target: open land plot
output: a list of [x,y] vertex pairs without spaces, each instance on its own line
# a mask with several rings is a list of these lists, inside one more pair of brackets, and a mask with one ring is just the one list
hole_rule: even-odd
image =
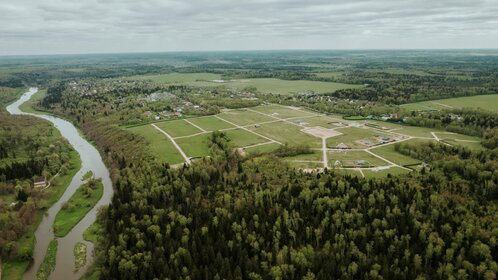
[[292,161],[288,161],[288,164],[293,167],[295,168],[302,169],[318,169],[323,168],[323,164],[322,163],[314,162],[306,162]]
[[259,123],[271,121],[275,121],[274,118],[257,113],[253,112],[243,109],[236,110],[232,110],[226,111],[218,115],[221,118],[237,125],[244,126]]
[[333,92],[337,90],[349,88],[359,88],[364,86],[362,85],[346,84],[342,83],[299,80],[284,80],[272,78],[241,79],[231,80],[222,80],[221,75],[208,73],[167,73],[169,74],[151,75],[142,75],[127,77],[126,80],[151,80],[158,83],[175,84],[186,84],[191,86],[204,87],[226,86],[227,87],[240,90],[247,87],[255,87],[260,91],[265,93],[286,94],[295,94],[307,92],[328,93]]
[[270,115],[274,117],[283,119],[287,118],[302,117],[309,117],[317,114],[314,113],[309,111],[289,107],[285,106],[275,105],[271,104],[273,105],[262,106],[258,106],[250,109],[252,110],[260,112],[264,114]]
[[329,166],[336,166],[336,161],[340,161],[340,165],[337,167],[362,167],[385,166],[390,164],[366,152],[362,151],[329,151],[328,154]]
[[419,102],[405,105],[401,106],[408,110],[425,110],[422,108],[431,108],[439,110],[447,109],[470,108],[478,108],[490,111],[497,112],[498,110],[498,94],[494,94],[490,95],[483,95],[453,98]]
[[465,135],[452,133],[448,132],[435,132],[435,133],[439,139],[444,140],[454,140],[459,141],[457,140],[467,141],[480,142],[480,138],[478,137]]
[[268,153],[272,152],[280,147],[281,145],[277,143],[271,143],[263,145],[262,145],[246,148],[245,149],[246,153]]
[[218,74],[204,73],[167,73],[169,74],[151,75],[140,75],[128,77],[125,79],[130,80],[151,80],[157,83],[186,83],[200,81],[207,81],[220,80],[222,76]]
[[[322,152],[314,151],[313,153],[309,154],[303,154],[295,156],[287,157],[285,157],[286,160],[293,161],[322,161]],[[322,166],[323,168],[323,163]]]
[[472,150],[479,151],[487,149],[479,142],[465,142],[452,139],[446,139],[442,142],[452,145],[457,146],[462,146]]
[[346,122],[340,119],[336,119],[322,116],[316,116],[318,117],[313,117],[302,119],[294,119],[290,121],[300,124],[299,123],[309,127],[320,126],[326,128],[336,128],[341,126],[341,123],[346,123]]
[[275,122],[261,125],[257,127],[253,127],[249,128],[249,129],[265,136],[271,139],[278,141],[282,143],[288,143],[292,145],[308,145],[312,148],[316,148],[321,147],[321,139],[312,136],[304,132],[302,132],[300,127],[290,124],[283,122]]
[[143,137],[147,140],[148,144],[148,148],[151,152],[158,160],[171,164],[176,164],[184,162],[183,158],[170,140],[164,135],[153,127],[149,125],[144,125],[128,128],[128,130]]
[[[372,152],[394,163],[402,166],[418,164],[422,162],[421,161],[402,154],[397,152],[395,149],[395,145],[386,145],[388,146],[384,146],[372,149],[371,152]],[[405,143],[414,142],[411,140],[407,140],[409,141],[405,141]],[[424,142],[431,141],[429,140],[428,140]]]
[[206,117],[190,118],[189,121],[207,131],[214,131],[224,129],[233,128],[234,126],[213,116],[208,116]]
[[203,134],[179,139],[175,140],[188,157],[203,157],[209,155],[208,139],[211,134]]
[[197,128],[193,125],[184,120],[175,120],[171,121],[167,121],[156,123],[156,126],[163,130],[171,136],[173,137],[177,137],[186,136],[202,132],[201,130]]
[[249,86],[253,86],[259,89],[260,91],[268,93],[285,94],[291,94],[307,92],[311,91],[321,93],[326,93],[333,92],[337,90],[349,88],[359,88],[364,86],[348,84],[328,82],[307,81],[303,80],[293,81],[274,79],[262,78],[264,79],[259,79],[239,80],[232,85],[228,86],[235,86],[239,88]]
[[252,133],[242,129],[236,129],[232,130],[226,131],[225,132],[227,136],[230,140],[230,144],[234,147],[242,147],[249,146],[262,143],[269,142],[269,140]]
[[375,145],[380,143],[377,137],[383,137],[388,138],[392,141],[395,137],[395,135],[390,134],[367,128],[348,127],[337,130],[343,134],[338,136],[327,139],[327,146],[330,148],[336,148],[339,144],[344,143],[350,148],[367,148]]
[[376,171],[372,170],[364,170],[362,171],[365,177],[368,178],[378,178],[385,177],[389,174],[393,175],[397,175],[406,174],[410,172],[408,170],[397,167],[391,167],[388,169],[384,169]]

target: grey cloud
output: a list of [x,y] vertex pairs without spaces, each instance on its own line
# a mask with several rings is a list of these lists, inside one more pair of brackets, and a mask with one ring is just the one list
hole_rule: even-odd
[[498,48],[498,0],[307,0],[193,0],[189,1],[171,0],[145,0],[141,1],[123,0],[19,0],[14,2],[0,3],[0,54],[33,53],[100,52],[244,49],[313,48],[325,49],[344,48],[494,48]]

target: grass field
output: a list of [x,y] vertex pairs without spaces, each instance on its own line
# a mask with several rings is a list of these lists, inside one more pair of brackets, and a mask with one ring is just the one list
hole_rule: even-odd
[[498,94],[494,94],[492,95],[483,95],[463,97],[436,100],[420,102],[403,105],[401,107],[407,110],[413,111],[434,110],[454,109],[461,108],[477,108],[486,110],[496,112],[498,111]]
[[229,88],[242,90],[247,87],[255,87],[260,91],[265,93],[284,94],[295,94],[307,92],[328,93],[341,89],[350,88],[355,88],[364,87],[361,85],[356,85],[340,83],[312,81],[302,80],[285,80],[270,78],[240,79],[222,81],[221,75],[206,73],[170,73],[159,75],[150,75],[134,76],[126,78],[128,80],[151,80],[158,83],[177,84],[185,84],[198,87],[207,87],[224,86]]
[[357,167],[362,165],[358,165],[356,161],[365,161],[364,167],[384,166],[389,164],[388,163],[366,152],[362,151],[329,151],[328,154],[329,166],[333,167],[338,159],[341,163],[340,167]]
[[385,177],[389,174],[393,175],[397,175],[406,174],[410,172],[408,170],[397,167],[391,167],[391,168],[384,170],[375,171],[369,170],[363,170],[363,173],[366,178],[376,178]]
[[171,136],[173,137],[177,137],[186,136],[202,132],[201,130],[190,124],[184,120],[175,120],[171,121],[167,121],[154,124],[166,132]]
[[214,131],[224,129],[233,128],[234,126],[213,116],[206,116],[208,117],[190,118],[189,121],[202,128],[207,131]]
[[288,143],[292,145],[297,145],[304,144],[308,145],[313,148],[321,147],[321,140],[306,133],[301,131],[302,128],[288,123],[276,122],[278,123],[272,123],[264,124],[258,127],[252,127],[249,129],[272,139],[278,141],[282,143]]
[[182,156],[170,141],[160,132],[153,127],[149,125],[142,125],[144,126],[139,126],[128,128],[128,130],[134,133],[142,136],[146,139],[148,143],[147,147],[151,152],[159,161],[166,162],[170,164],[175,164],[182,163],[184,160]]
[[209,134],[203,134],[185,138],[177,139],[176,142],[187,155],[189,157],[203,157],[209,155],[208,140]]
[[373,145],[380,143],[375,137],[377,136],[393,138],[394,135],[387,133],[371,129],[360,128],[354,127],[348,127],[336,130],[344,134],[338,136],[327,139],[327,146],[330,148],[335,148],[338,144],[343,143],[349,146],[349,148],[364,148],[369,147],[359,141],[370,141]]
[[295,109],[290,109],[287,107],[276,105],[269,105],[265,106],[260,106],[250,109],[252,110],[273,116],[275,118],[286,118],[305,117],[309,117],[314,115],[314,113],[305,110]]
[[[302,131],[306,128],[318,126],[331,129],[343,134],[330,137],[326,140],[328,148],[334,148],[340,143],[344,143],[352,149],[328,151],[328,167],[333,168],[337,160],[341,161],[339,167],[354,168],[360,167],[367,173],[362,173],[367,177],[384,176],[388,174],[400,174],[409,171],[396,166],[413,165],[421,161],[397,153],[394,149],[394,143],[402,140],[411,143],[416,143],[430,141],[436,141],[435,136],[445,141],[464,145],[474,148],[479,148],[478,138],[428,128],[414,127],[372,120],[345,120],[340,116],[335,115],[331,116],[321,115],[310,111],[273,104],[243,109],[225,110],[219,115],[193,118],[157,123],[158,127],[170,134],[183,152],[190,158],[208,156],[210,131],[221,130],[231,139],[230,144],[233,148],[245,148],[246,154],[272,152],[282,144],[286,143],[299,146],[306,145],[313,149],[314,153],[282,158],[292,166],[300,168],[324,168],[323,162],[322,139]],[[169,153],[176,157],[175,161],[179,163],[183,162],[177,150],[169,139],[148,125],[127,128],[149,139],[149,146],[161,146],[148,148],[161,154],[164,161],[170,162]],[[366,169],[379,166],[391,166],[390,170],[383,170],[375,171]],[[361,172],[355,170],[350,173],[363,176]],[[373,129],[371,125],[378,125]],[[337,126],[338,121],[341,125]]]
[[[390,161],[402,166],[418,164],[422,162],[421,161],[399,153],[395,151],[394,146],[395,145],[386,145],[388,146],[384,146],[372,149],[371,152],[376,153],[374,154],[380,155]],[[410,141],[405,141],[408,142]]]
[[267,122],[271,121],[275,121],[275,119],[271,117],[256,113],[249,111],[245,109],[239,109],[237,110],[232,110],[224,112],[218,115],[220,117],[225,120],[241,126],[246,126],[252,124]]
[[65,203],[60,211],[56,215],[54,223],[54,234],[58,237],[63,237],[89,212],[102,196],[103,192],[103,186],[101,181],[97,181],[94,188],[88,186],[88,183],[78,188],[73,196]]

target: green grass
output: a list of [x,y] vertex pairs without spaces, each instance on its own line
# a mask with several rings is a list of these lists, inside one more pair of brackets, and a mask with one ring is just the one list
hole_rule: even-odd
[[204,73],[167,73],[169,74],[153,75],[142,75],[127,77],[126,80],[151,80],[157,83],[186,83],[200,81],[205,81],[220,80],[222,76],[218,74]]
[[308,117],[314,115],[313,113],[303,110],[299,110],[290,108],[285,106],[275,105],[269,105],[265,106],[258,106],[250,109],[269,115],[271,115],[277,118],[285,118],[304,117]]
[[103,193],[103,185],[101,181],[97,181],[94,189],[88,186],[88,183],[78,188],[74,195],[69,199],[55,217],[54,226],[54,234],[58,237],[63,237],[88,213],[101,198]]
[[209,154],[208,139],[211,134],[202,134],[190,137],[177,139],[175,140],[188,157],[202,157],[210,155]]
[[76,272],[78,270],[86,264],[87,247],[84,243],[78,242],[75,245],[73,252],[74,253],[75,261],[75,268]]
[[375,136],[383,136],[393,138],[394,136],[388,133],[382,132],[372,129],[352,127],[347,127],[345,128],[341,128],[336,130],[344,134],[333,137],[327,139],[327,146],[331,148],[335,148],[338,144],[343,143],[347,145],[351,148],[365,148],[369,146],[363,144],[357,141],[363,140],[367,140],[371,141],[374,145],[379,143]]
[[89,179],[93,176],[93,172],[91,171],[87,171],[89,172],[86,172],[82,178],[83,181],[85,181]]
[[314,151],[313,153],[309,154],[304,154],[293,156],[288,157],[284,157],[284,159],[292,161],[302,161],[300,160],[307,161],[323,161],[323,156],[321,151]]
[[53,271],[55,269],[56,261],[56,256],[58,244],[57,240],[52,240],[49,244],[45,257],[37,273],[37,280],[44,280],[48,279],[50,275]]
[[338,127],[330,123],[335,122],[344,122],[343,120],[326,117],[320,116],[316,117],[315,117],[300,119],[293,120],[291,121],[297,123],[300,121],[305,122],[307,127],[311,127],[320,126],[326,128],[336,128]]
[[193,118],[187,119],[191,122],[202,128],[207,131],[214,131],[224,129],[233,128],[234,126],[213,116],[208,116],[206,117]]
[[220,117],[228,121],[237,124],[235,125],[245,126],[253,124],[271,121],[275,121],[275,118],[274,118],[257,113],[253,112],[243,109],[239,109],[237,110],[232,110],[224,112],[218,115]]
[[36,114],[46,114],[51,115],[51,113],[49,112],[36,109],[38,102],[43,99],[46,95],[46,90],[40,90],[32,96],[29,100],[20,106],[20,109],[25,112]]
[[428,110],[428,108],[432,108],[436,110],[440,110],[456,108],[468,108],[481,109],[496,112],[498,111],[498,94],[494,94],[492,95],[483,95],[443,99],[428,101],[420,102],[404,105],[402,107],[407,110]]
[[316,169],[323,168],[323,164],[322,163],[304,162],[306,163],[294,161],[287,161],[288,164],[292,167],[299,169]]
[[275,143],[269,143],[271,144],[262,145],[254,147],[246,148],[245,151],[250,154],[251,153],[268,153],[272,152],[280,147],[282,145]]
[[184,159],[173,144],[166,136],[150,125],[142,125],[144,126],[139,126],[128,128],[128,130],[134,133],[144,137],[148,143],[148,148],[152,155],[154,155],[159,161],[164,162],[171,164],[176,164],[184,162]]
[[28,267],[30,262],[28,261],[23,261],[18,260],[14,261],[4,261],[2,267],[1,279],[14,280],[21,280],[23,276],[24,273]]
[[367,161],[367,167],[378,166],[384,166],[389,164],[383,160],[376,157],[366,152],[362,151],[329,151],[328,154],[329,166],[333,167],[337,159],[343,164],[338,167],[356,167],[354,161],[363,160]]
[[83,233],[83,236],[84,240],[91,242],[95,244],[98,240],[99,236],[102,236],[102,227],[99,223],[95,222],[87,228]]
[[202,132],[201,130],[190,124],[184,120],[175,120],[171,121],[167,121],[154,124],[157,126],[173,137],[177,137],[186,136]]
[[458,141],[451,139],[447,139],[442,141],[451,145],[462,146],[472,150],[479,151],[485,150],[486,148],[479,142],[466,142]]
[[391,167],[391,168],[384,170],[377,171],[367,170],[363,170],[363,174],[364,174],[366,178],[380,178],[385,177],[389,174],[393,175],[393,176],[405,174],[409,173],[411,171],[397,167]]
[[[408,165],[412,165],[416,164],[421,163],[421,161],[410,157],[399,153],[395,151],[395,145],[393,144],[372,149],[371,151],[376,154],[381,156],[392,162],[403,166]],[[410,141],[405,141],[405,143],[409,142]]]
[[221,80],[221,76],[217,74],[201,73],[168,73],[170,74],[156,75],[150,75],[134,76],[125,78],[129,80],[151,80],[158,83],[179,84],[184,84],[199,87],[210,87],[223,86],[234,89],[242,89],[248,87],[255,87],[260,91],[265,93],[284,94],[294,94],[308,92],[329,93],[340,89],[351,88],[358,88],[364,86],[350,84],[327,82],[300,80],[283,80],[271,78],[242,79],[232,80],[228,80],[222,83],[212,81],[215,80]]
[[247,131],[242,129],[236,129],[234,130],[225,131],[226,135],[231,140],[230,143],[233,147],[242,147],[262,143],[270,141],[266,139]]
[[316,148],[321,147],[321,139],[312,136],[304,132],[300,131],[302,128],[294,125],[283,122],[272,123],[264,124],[259,127],[251,127],[250,130],[254,131],[271,139],[278,141],[282,143],[287,143],[291,145],[300,145],[304,144],[308,145],[312,148]]

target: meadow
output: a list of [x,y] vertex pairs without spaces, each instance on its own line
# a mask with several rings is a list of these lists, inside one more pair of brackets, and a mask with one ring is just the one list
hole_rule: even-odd
[[291,94],[297,94],[310,92],[323,93],[330,93],[341,89],[362,87],[362,85],[357,85],[341,83],[300,80],[284,80],[272,78],[235,79],[223,80],[221,75],[208,73],[169,73],[158,75],[143,75],[127,77],[126,80],[150,80],[157,83],[166,84],[183,84],[198,87],[209,87],[224,86],[232,89],[243,90],[244,88],[253,87],[257,88],[260,92],[286,95]]
[[[371,120],[354,121],[342,119],[340,115],[323,115],[305,109],[273,104],[248,108],[225,110],[217,115],[155,122],[156,128],[149,124],[127,128],[130,132],[143,136],[148,142],[147,147],[158,160],[173,165],[183,163],[182,151],[190,159],[210,156],[209,139],[210,133],[214,131],[223,131],[229,139],[232,148],[240,148],[247,154],[271,153],[286,143],[292,146],[309,146],[313,153],[283,157],[284,161],[297,168],[309,169],[324,168],[323,149],[327,150],[327,167],[346,170],[356,168],[349,173],[361,176],[383,176],[390,173],[404,173],[410,169],[416,169],[416,166],[422,163],[418,160],[394,151],[394,144],[398,142],[442,141],[450,144],[476,148],[481,147],[478,138],[433,129],[401,125]],[[321,136],[303,130],[314,127],[319,127],[323,130],[336,132],[335,136],[326,136],[324,148]],[[341,149],[336,146],[343,143],[350,149]],[[389,169],[375,170],[370,169],[379,166]],[[365,172],[358,172],[357,168],[364,169]],[[340,164],[336,165],[337,160]]]
[[415,111],[438,110],[453,109],[466,108],[481,109],[489,111],[498,112],[498,94],[493,94],[489,95],[483,95],[463,97],[443,99],[428,101],[406,104],[400,106],[406,110]]

